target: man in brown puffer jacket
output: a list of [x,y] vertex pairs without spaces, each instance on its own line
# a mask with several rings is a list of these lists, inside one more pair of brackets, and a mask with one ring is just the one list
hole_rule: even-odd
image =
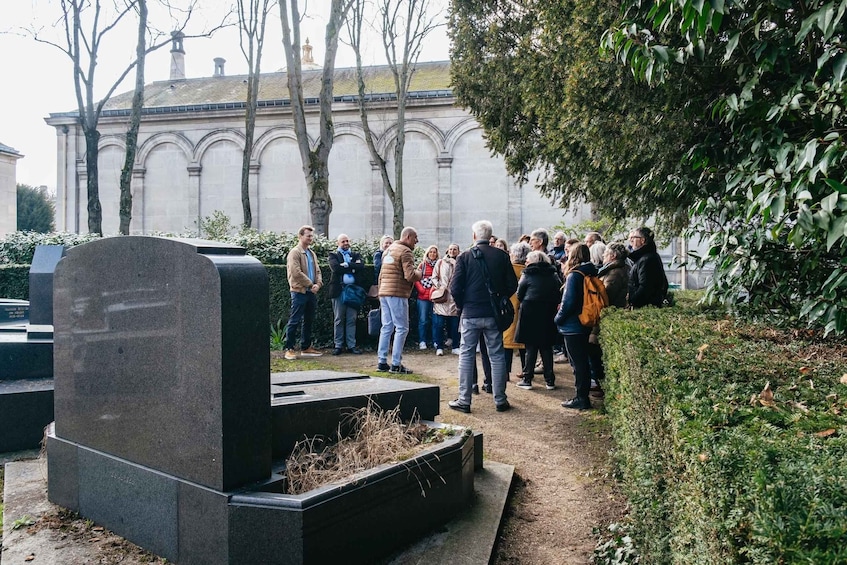
[[[415,228],[406,227],[402,230],[400,239],[391,244],[383,255],[379,278],[379,294],[382,325],[378,345],[378,370],[396,374],[411,374],[413,371],[401,365],[402,353],[409,330],[409,301],[414,283],[422,278],[420,270],[416,269],[413,251],[419,239]],[[389,343],[394,332],[391,365],[388,364]]]

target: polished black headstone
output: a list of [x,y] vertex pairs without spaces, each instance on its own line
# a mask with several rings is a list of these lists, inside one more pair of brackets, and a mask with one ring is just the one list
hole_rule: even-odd
[[27,323],[29,319],[29,305],[28,301],[22,300],[0,298],[0,325],[12,324],[13,325],[18,325]]
[[267,272],[258,260],[244,254],[244,248],[211,242],[132,236],[100,239],[71,249],[56,268],[54,280],[55,332],[54,356],[56,436],[222,492],[269,476],[271,465],[270,408],[268,398],[270,369],[268,311],[269,292]]
[[66,252],[66,247],[62,245],[37,245],[35,250],[29,273],[29,299],[30,303],[29,320],[31,324],[40,325],[53,325],[53,277],[56,266]]

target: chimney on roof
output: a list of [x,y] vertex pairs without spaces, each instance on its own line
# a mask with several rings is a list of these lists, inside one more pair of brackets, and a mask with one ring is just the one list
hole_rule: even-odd
[[224,58],[218,57],[214,59],[215,66],[214,75],[216,77],[221,77],[225,76],[224,65],[226,61]]
[[172,40],[170,75],[170,80],[180,80],[185,79],[185,54],[183,44],[184,34],[179,31],[171,32]]
[[305,43],[302,47],[302,52],[301,63],[304,65],[314,65],[314,61],[312,53],[312,46],[311,46],[308,38],[306,38]]

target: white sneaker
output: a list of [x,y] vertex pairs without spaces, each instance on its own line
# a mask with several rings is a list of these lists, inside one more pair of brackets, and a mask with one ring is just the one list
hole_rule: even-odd
[[422,350],[426,350],[427,348],[426,342],[423,342],[423,341],[419,343],[419,349]]
[[443,356],[444,354],[444,353],[443,349],[440,348],[436,350],[436,355],[439,356]]
[[447,338],[445,341],[445,346],[449,348],[453,346],[452,340],[451,338]]
[[460,353],[460,349],[458,348],[453,348],[451,352],[454,355],[459,355]]

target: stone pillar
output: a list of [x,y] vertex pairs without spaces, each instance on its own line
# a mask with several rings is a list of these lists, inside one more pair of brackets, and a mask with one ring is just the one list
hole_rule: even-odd
[[[392,220],[386,217],[386,209],[385,204],[386,198],[379,166],[376,162],[371,161],[371,213],[371,232],[376,237],[381,237],[387,231],[389,235],[393,235],[392,227],[386,228],[386,223],[391,224]],[[390,211],[392,216],[394,211]]]
[[75,172],[76,184],[73,213],[74,221],[74,231],[77,233],[88,233],[88,216],[87,205],[88,199],[87,192],[87,170],[84,156],[76,160],[76,168]]
[[452,181],[452,162],[453,158],[447,153],[442,153],[437,157],[438,171],[437,204],[436,233],[436,240],[440,250],[445,249],[451,242],[453,226],[452,217],[452,196],[453,192]]
[[189,174],[189,218],[193,219],[196,223],[199,234],[200,218],[200,177],[203,166],[193,163],[188,165],[187,169]]
[[260,214],[259,185],[259,173],[261,166],[257,161],[253,160],[249,166],[248,187],[248,191],[251,207],[251,212],[253,220],[253,227],[260,230],[262,227],[259,222]]
[[146,233],[146,229],[144,213],[144,200],[145,196],[144,191],[144,180],[146,169],[142,167],[133,169],[132,174],[131,192],[133,197],[132,210],[132,220],[130,226],[130,234],[142,234]]

